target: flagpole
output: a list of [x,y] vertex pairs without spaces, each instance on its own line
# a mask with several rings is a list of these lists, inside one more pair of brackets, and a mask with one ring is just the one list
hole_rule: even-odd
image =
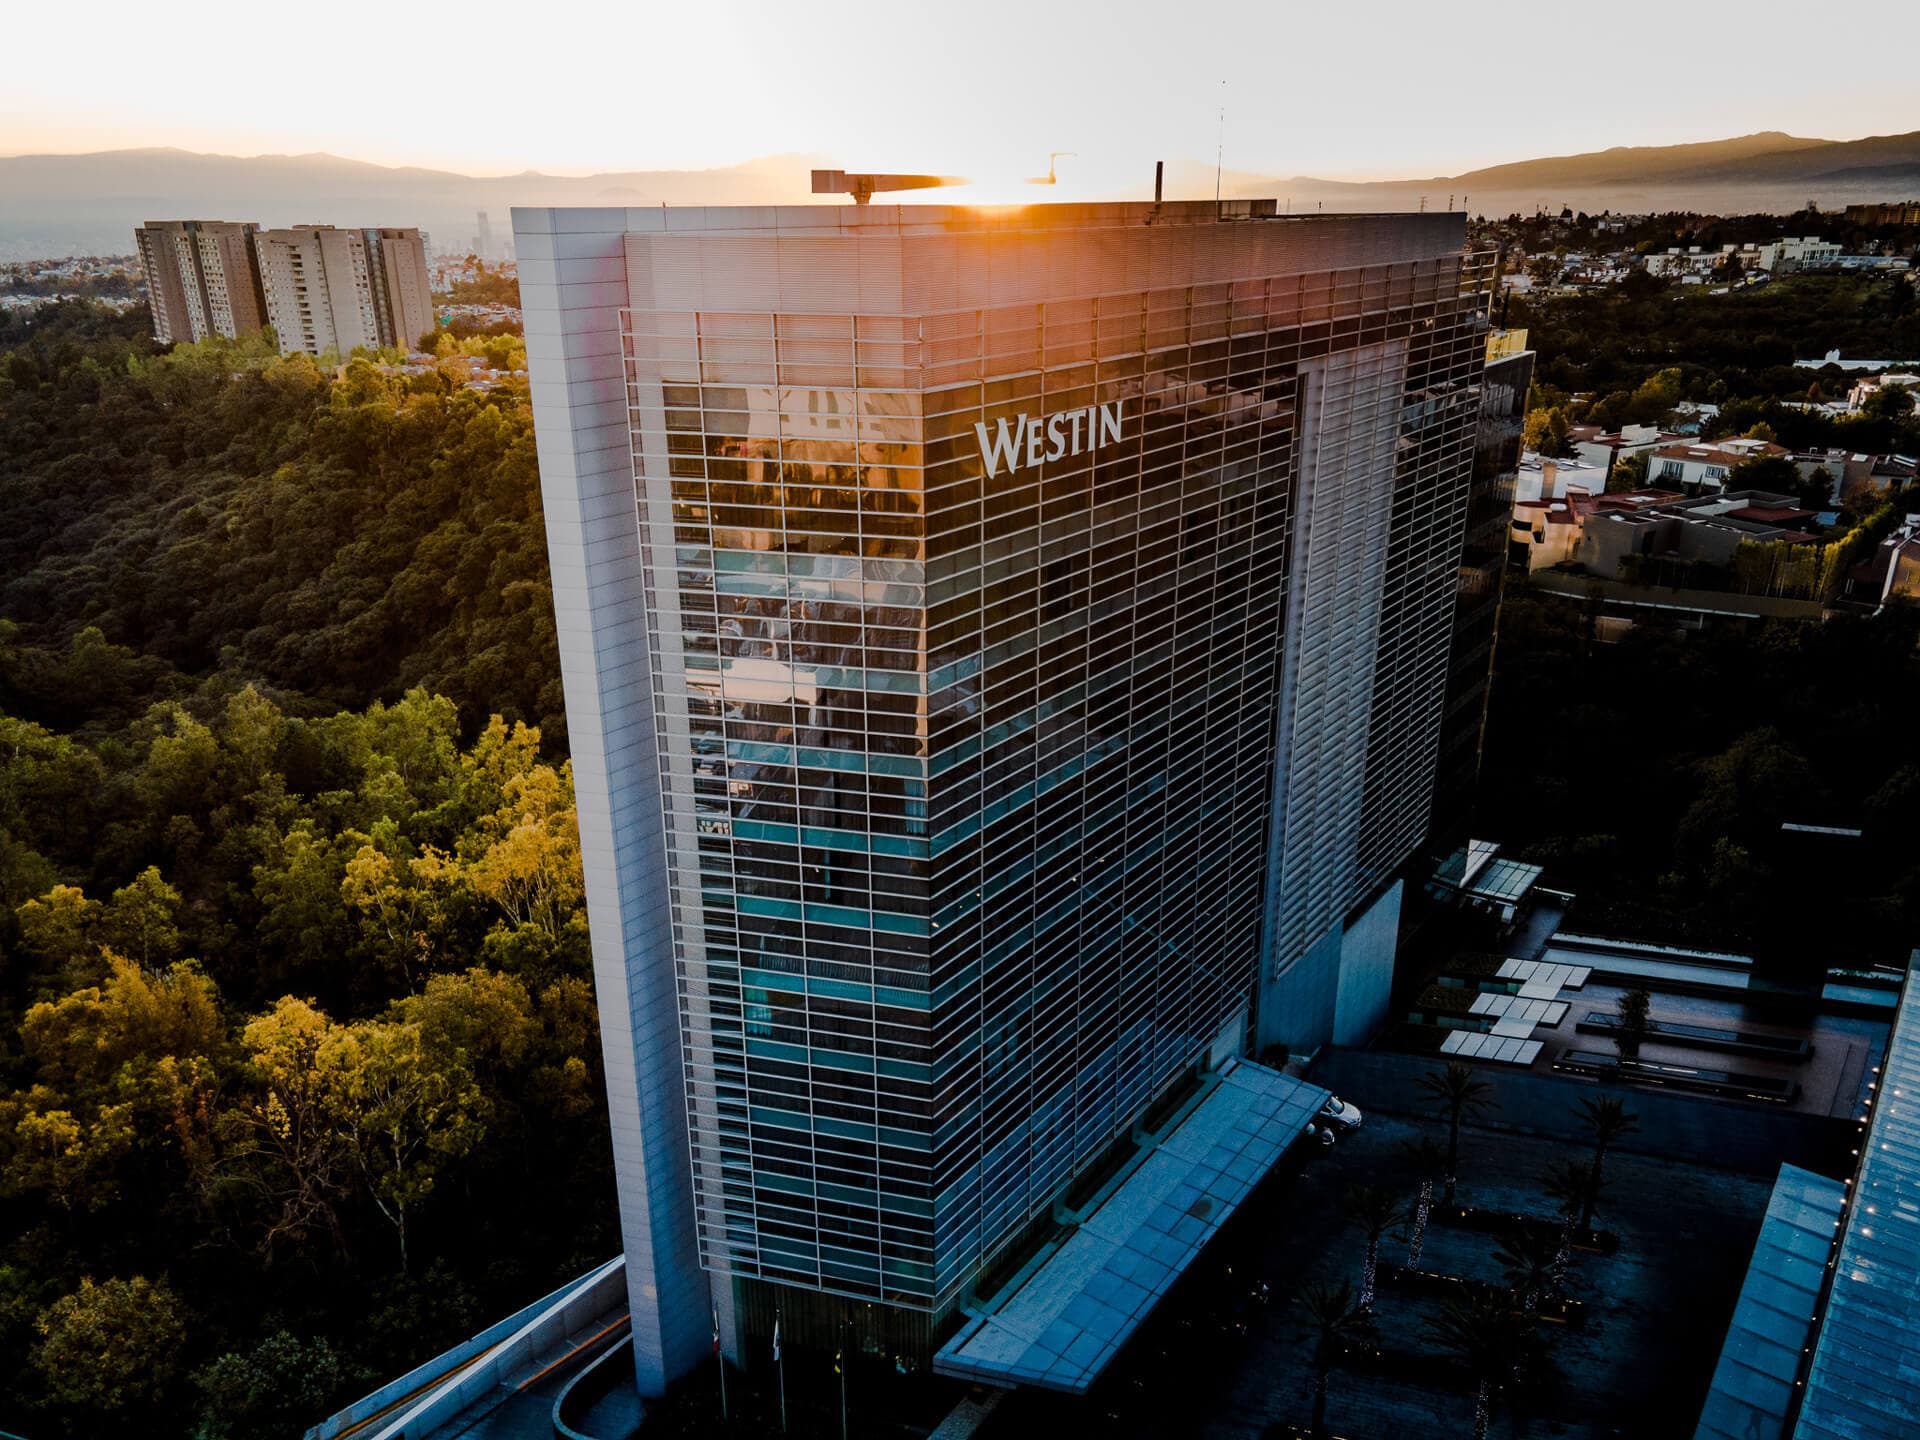
[[721,1348],[721,1334],[716,1308],[713,1318],[713,1339],[715,1359],[719,1372],[720,1395],[723,1424],[728,1421],[728,1407],[725,1377],[725,1360]]
[[840,1382],[841,1416],[841,1440],[847,1440],[847,1412],[845,1366],[845,1328],[843,1325],[843,1338],[839,1349],[836,1354],[836,1362],[835,1366]]
[[774,1330],[774,1354],[778,1380],[782,1433],[786,1433],[788,1429],[787,1413],[784,1386],[784,1361],[780,1343],[780,1324],[777,1312]]

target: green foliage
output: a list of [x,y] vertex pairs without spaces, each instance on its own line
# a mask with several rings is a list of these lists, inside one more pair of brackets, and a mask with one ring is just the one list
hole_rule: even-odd
[[1642,1043],[1649,1032],[1650,993],[1644,985],[1631,985],[1621,993],[1616,1003],[1616,1018],[1615,1041],[1621,1055],[1625,1060],[1637,1057]]
[[1437,1115],[1447,1123],[1448,1131],[1444,1179],[1446,1200],[1451,1204],[1458,1180],[1460,1130],[1464,1121],[1499,1107],[1491,1086],[1462,1061],[1449,1061],[1441,1070],[1416,1076],[1416,1084],[1433,1105]]
[[431,374],[400,375],[391,355],[354,360],[337,376],[255,341],[155,349],[145,321],[64,303],[26,317],[0,311],[0,1003],[0,1428],[51,1437],[296,1435],[369,1375],[397,1372],[618,1249],[570,767],[565,762],[543,535],[524,382],[469,390],[473,371],[525,366],[518,336],[445,338]]
[[1344,1280],[1339,1282],[1311,1281],[1300,1289],[1294,1298],[1303,1320],[1307,1337],[1312,1343],[1312,1363],[1315,1375],[1311,1434],[1316,1438],[1324,1435],[1330,1373],[1350,1345],[1372,1339],[1375,1333],[1372,1318],[1365,1308],[1357,1303],[1351,1285]]
[[1553,406],[1529,411],[1524,422],[1523,443],[1528,450],[1547,456],[1560,456],[1567,453],[1566,437],[1569,426],[1568,414],[1564,407]]
[[1916,406],[1913,394],[1908,388],[1896,386],[1880,386],[1862,404],[1862,412],[1870,420],[1904,420],[1914,416]]
[[1426,1328],[1434,1344],[1458,1357],[1477,1389],[1472,1434],[1479,1440],[1487,1434],[1493,1403],[1504,1392],[1545,1383],[1555,1368],[1532,1315],[1516,1312],[1506,1297],[1482,1290],[1466,1302],[1450,1301],[1441,1313],[1426,1319]]
[[[1838,595],[1849,571],[1865,557],[1899,518],[1892,504],[1881,504],[1862,516],[1856,506],[1857,521],[1836,540],[1814,544],[1779,541],[1764,542],[1742,541],[1735,551],[1731,568],[1733,587],[1750,594],[1829,600]],[[1803,505],[1825,505],[1825,484],[1804,485]]]
[[1609,493],[1624,493],[1647,487],[1649,464],[1648,456],[1643,453],[1621,456],[1614,464],[1607,478],[1606,488]]
[[181,1304],[168,1285],[135,1275],[131,1280],[81,1278],[77,1289],[55,1302],[39,1317],[33,1359],[47,1402],[76,1417],[90,1434],[141,1435],[175,1374],[185,1342],[187,1319]]
[[1601,1156],[1621,1139],[1640,1130],[1639,1116],[1626,1109],[1624,1100],[1613,1095],[1581,1099],[1577,1108],[1582,1125],[1593,1138],[1597,1156]]
[[[1581,1123],[1593,1139],[1594,1151],[1591,1163],[1591,1182],[1578,1220],[1583,1228],[1591,1226],[1594,1205],[1604,1183],[1604,1162],[1607,1151],[1621,1140],[1640,1130],[1639,1115],[1627,1110],[1623,1099],[1613,1096],[1582,1099],[1578,1107]],[[1646,1007],[1635,1001],[1632,1008],[1643,1013]]]
[[[1726,397],[1761,396],[1802,399],[1814,375],[1793,363],[1837,349],[1850,356],[1920,356],[1920,310],[1894,299],[1905,287],[1882,277],[1850,275],[1796,275],[1715,297],[1697,286],[1664,287],[1626,286],[1607,291],[1514,303],[1508,323],[1526,327],[1538,358],[1535,381],[1545,389],[1605,397],[1622,390],[1635,393],[1637,421],[1657,423],[1654,393],[1640,406],[1641,388],[1662,375],[1677,380],[1678,398],[1719,401]],[[1789,445],[1813,444],[1774,422]],[[1849,448],[1875,450],[1901,447],[1883,444],[1853,444]]]
[[[25,1420],[0,1398],[0,1424],[48,1433],[109,1433],[132,1400],[185,1423],[195,1365],[206,1436],[273,1433],[261,1380],[300,1346],[325,1348],[355,1374],[400,1369],[476,1316],[508,1311],[616,1245],[570,766],[545,759],[537,730],[494,717],[464,744],[452,702],[417,690],[361,711],[300,719],[251,686],[158,703],[119,732],[63,737],[13,719],[12,795],[63,793],[67,774],[86,775],[101,794],[66,816],[0,807],[0,839],[36,852],[74,823],[103,835],[91,867],[64,866],[0,928],[9,1037],[0,1071],[0,1200],[15,1223],[0,1247],[0,1270],[50,1280],[70,1295],[35,1354],[63,1356],[83,1342],[85,1317],[124,1296],[74,1288],[101,1259],[151,1280],[208,1322],[179,1340],[179,1365],[103,1380],[95,1393],[0,1373],[0,1395],[39,1395]],[[27,1363],[27,1341],[9,1351],[0,1325],[0,1365]],[[255,1347],[278,1328],[307,1339]]]
[[155,700],[184,698],[210,677],[246,675],[275,692],[295,714],[363,704],[422,685],[453,699],[470,728],[493,712],[540,727],[553,745],[563,742],[562,709],[530,417],[522,380],[483,392],[466,388],[468,354],[509,369],[524,366],[524,348],[512,335],[450,343],[454,357],[430,375],[403,376],[358,357],[336,382],[304,356],[278,358],[230,341],[178,346],[169,354],[73,305],[0,352],[10,381],[0,392],[0,607],[13,625],[0,666],[0,705],[53,728],[120,727]]
[[[1725,488],[1729,491],[1754,490],[1793,495],[1799,490],[1802,478],[1798,468],[1789,457],[1782,455],[1752,455],[1736,464],[1726,477]],[[1767,428],[1757,424],[1752,430]],[[1750,438],[1770,438],[1762,435]]]
[[1493,1260],[1500,1266],[1516,1300],[1527,1313],[1536,1310],[1541,1299],[1553,1288],[1559,1243],[1553,1238],[1534,1230],[1522,1230],[1508,1236],[1494,1253]]
[[[1548,865],[1547,882],[1577,891],[1584,925],[1595,931],[1753,954],[1775,975],[1810,977],[1841,958],[1833,948],[1832,916],[1848,915],[1846,959],[1903,961],[1920,929],[1920,855],[1909,820],[1920,798],[1900,736],[1920,701],[1920,615],[1898,606],[1872,617],[1837,616],[1823,623],[1760,623],[1681,634],[1658,624],[1640,624],[1613,644],[1595,644],[1580,608],[1510,584],[1503,605],[1478,822],[1521,856]],[[1782,821],[1867,826],[1868,839],[1814,852],[1780,828]],[[1819,903],[1783,907],[1781,894],[1818,881]],[[1622,765],[1633,774],[1632,803],[1622,804]]]
[[348,1386],[367,1378],[355,1372],[325,1338],[304,1340],[282,1329],[245,1352],[227,1352],[194,1373],[191,1380],[202,1396],[200,1425],[194,1432],[195,1440],[280,1440],[299,1434],[346,1396]]
[[507,272],[504,265],[490,266],[485,262],[472,257],[473,278],[456,280],[443,297],[456,304],[493,304],[520,307],[520,294],[516,276]]
[[1600,1159],[1556,1161],[1549,1165],[1542,1188],[1554,1204],[1555,1211],[1566,1224],[1590,1224],[1598,1198],[1607,1183]]

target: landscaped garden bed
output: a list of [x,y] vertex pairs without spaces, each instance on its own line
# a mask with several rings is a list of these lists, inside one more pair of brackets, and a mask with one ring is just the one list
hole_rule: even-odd
[[[1436,1205],[1429,1214],[1429,1223],[1503,1237],[1525,1234],[1532,1238],[1557,1239],[1563,1227],[1560,1220],[1512,1212],[1484,1209],[1464,1205],[1446,1206]],[[1618,1238],[1610,1232],[1576,1227],[1571,1234],[1572,1249],[1610,1256],[1618,1250]]]
[[[1380,1285],[1422,1295],[1439,1301],[1466,1300],[1476,1295],[1510,1297],[1512,1292],[1508,1285],[1384,1263],[1377,1272]],[[1583,1302],[1569,1298],[1542,1297],[1531,1313],[1541,1322],[1582,1326],[1586,1320],[1586,1308]],[[1526,1313],[1516,1302],[1515,1313]]]

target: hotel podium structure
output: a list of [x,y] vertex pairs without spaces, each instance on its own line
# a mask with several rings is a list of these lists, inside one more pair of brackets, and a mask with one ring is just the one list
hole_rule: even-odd
[[1115,1160],[1169,1112],[1224,1135],[1207,1151],[1243,1194],[1273,1159],[1256,1145],[1299,1133],[1320,1092],[1236,1056],[1366,1036],[1385,1015],[1402,865],[1428,824],[1485,347],[1487,267],[1464,256],[1460,215],[1277,217],[1271,201],[966,209],[936,206],[514,212],[642,1391],[655,1391],[706,1356],[715,1316],[734,1348],[761,1348],[777,1308],[787,1342],[834,1348],[852,1322],[867,1347],[930,1354],[943,1371],[1082,1388],[1156,1297],[1103,1308],[1101,1351],[1085,1311],[1042,1314],[1051,1348],[1021,1359],[981,1328],[995,1275],[1045,1248],[1069,1192],[1131,1171]]

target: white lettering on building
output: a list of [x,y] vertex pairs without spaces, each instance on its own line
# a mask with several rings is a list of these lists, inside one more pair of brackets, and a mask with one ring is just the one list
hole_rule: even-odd
[[991,433],[985,422],[976,422],[975,428],[987,478],[994,478],[1001,469],[1011,471],[1081,453],[1087,448],[1120,440],[1123,402],[1115,402],[1058,413],[1043,419],[1026,415],[999,420]]

